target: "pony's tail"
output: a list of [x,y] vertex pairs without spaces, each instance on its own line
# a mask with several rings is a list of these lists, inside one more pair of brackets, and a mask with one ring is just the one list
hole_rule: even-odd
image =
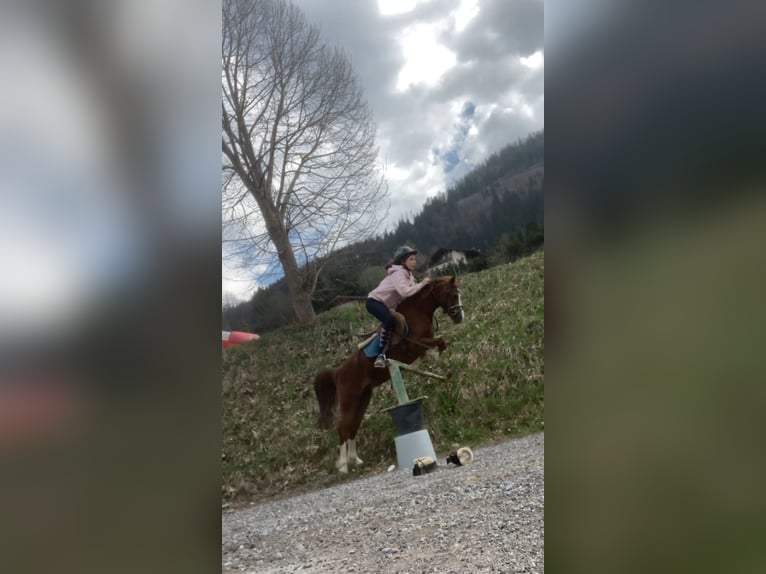
[[332,428],[334,421],[336,398],[335,368],[327,368],[319,373],[315,378],[314,387],[319,405],[319,413],[317,421],[317,425],[319,429],[327,430]]

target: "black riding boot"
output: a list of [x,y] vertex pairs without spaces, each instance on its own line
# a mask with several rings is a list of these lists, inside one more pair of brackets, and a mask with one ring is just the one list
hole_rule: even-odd
[[391,332],[385,327],[381,329],[380,338],[380,352],[373,365],[378,368],[386,368],[387,364],[386,353],[388,348],[391,337]]

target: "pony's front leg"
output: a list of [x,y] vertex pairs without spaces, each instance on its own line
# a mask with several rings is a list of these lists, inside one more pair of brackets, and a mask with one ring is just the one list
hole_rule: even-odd
[[446,349],[447,345],[443,338],[439,337],[437,338],[425,338],[421,339],[421,342],[426,345],[437,348],[439,353],[443,352]]

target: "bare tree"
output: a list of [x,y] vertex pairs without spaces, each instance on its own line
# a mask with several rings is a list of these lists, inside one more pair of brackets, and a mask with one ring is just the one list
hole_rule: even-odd
[[387,208],[387,188],[379,170],[374,121],[350,62],[343,50],[323,44],[317,27],[307,24],[303,12],[285,0],[223,0],[222,100],[223,146],[223,204],[224,246],[228,255],[260,268],[262,278],[281,267],[291,296],[296,319],[300,324],[309,324],[316,318],[310,301],[323,265],[337,248],[349,242],[367,238],[376,232]]

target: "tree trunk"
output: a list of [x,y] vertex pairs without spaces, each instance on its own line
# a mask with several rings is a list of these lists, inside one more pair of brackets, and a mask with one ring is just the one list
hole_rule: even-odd
[[[296,321],[301,325],[310,325],[314,323],[316,316],[311,302],[311,298],[304,284],[294,252],[287,233],[278,215],[268,203],[264,201],[259,203],[269,235],[276,248],[278,257],[285,275],[285,278],[291,298]],[[258,201],[257,194],[253,194]]]
[[287,250],[283,258],[283,252],[280,248],[279,255],[285,273],[285,277],[290,293],[296,320],[301,325],[310,325],[314,323],[315,319],[315,313],[312,306],[310,297],[305,288],[293,253],[292,248],[285,238],[285,242],[287,245]]

